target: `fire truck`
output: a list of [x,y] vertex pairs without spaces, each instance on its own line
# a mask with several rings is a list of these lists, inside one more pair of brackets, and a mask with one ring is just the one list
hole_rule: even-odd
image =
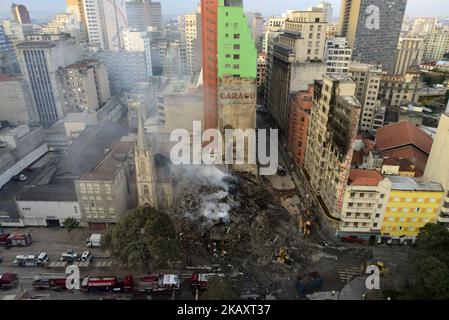
[[3,290],[9,290],[16,287],[18,284],[19,280],[17,274],[9,273],[2,273],[4,274],[0,274],[0,289]]
[[85,277],[81,284],[81,289],[88,293],[106,292],[115,293],[133,292],[134,282],[133,277],[130,275],[123,278],[124,279],[119,279],[115,276],[107,277]]
[[223,274],[207,273],[203,273],[201,274],[192,274],[191,279],[191,289],[195,290],[198,289],[207,289],[207,285],[210,278],[215,277],[220,277],[222,278],[226,276]]
[[58,291],[62,291],[66,289],[66,280],[67,276],[64,274],[50,274],[48,275],[38,275],[34,277],[32,285],[35,290],[43,290],[48,289]]
[[178,291],[180,288],[180,281],[178,275],[170,274],[165,275],[153,274],[142,276],[139,280],[139,291],[147,293],[164,292],[169,292]]

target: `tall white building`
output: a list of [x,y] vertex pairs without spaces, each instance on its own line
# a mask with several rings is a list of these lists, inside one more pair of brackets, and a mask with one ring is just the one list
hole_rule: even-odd
[[423,60],[428,61],[437,61],[443,58],[443,55],[449,51],[449,31],[445,32],[435,32],[428,35],[425,40],[425,48],[424,53]]
[[269,46],[270,46],[273,39],[277,36],[281,34],[285,27],[285,23],[286,19],[284,18],[275,17],[271,17],[266,24],[263,39],[262,46],[262,50],[265,54],[269,52]]
[[117,50],[124,47],[123,32],[128,26],[125,2],[121,0],[84,0],[84,11],[88,37],[90,43],[98,45],[100,49],[107,50]]
[[419,35],[426,35],[432,33],[434,30],[437,22],[437,18],[417,18],[414,22],[412,29],[412,32]]
[[406,38],[401,38],[399,42],[396,57],[396,61],[394,74],[399,75],[405,75],[409,67],[413,65],[419,65],[423,57],[424,53],[424,39],[416,37],[408,37]]
[[188,14],[184,16],[184,30],[186,47],[187,69],[188,73],[192,76],[201,71],[202,63],[202,40],[201,33],[202,35],[201,24],[201,13],[197,12],[196,13]]
[[352,49],[348,47],[348,43],[346,37],[332,37],[327,40],[326,47],[326,56],[325,58],[327,66],[327,73],[347,73],[352,54]]
[[151,44],[151,40],[148,32],[133,31],[128,29],[123,32],[124,40],[124,46],[125,50],[130,51],[136,51],[145,53],[146,61],[146,71],[148,77],[153,75],[152,67]]

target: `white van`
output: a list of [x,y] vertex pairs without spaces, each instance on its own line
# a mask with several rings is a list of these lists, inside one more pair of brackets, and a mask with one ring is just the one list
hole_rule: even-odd
[[49,260],[48,254],[45,252],[41,252],[38,257],[37,260],[38,264],[44,264],[48,262]]
[[101,238],[101,234],[92,234],[86,241],[87,248],[88,247],[94,247],[99,248],[100,246]]
[[80,260],[83,262],[86,262],[90,261],[91,257],[91,255],[90,251],[84,251],[81,256]]

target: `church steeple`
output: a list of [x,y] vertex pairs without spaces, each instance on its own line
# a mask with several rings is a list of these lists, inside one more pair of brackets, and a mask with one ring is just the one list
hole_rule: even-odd
[[137,142],[135,151],[136,178],[138,197],[138,206],[151,206],[157,209],[158,208],[156,188],[156,171],[154,161],[154,157],[151,146],[148,143],[141,115],[139,113],[138,125]]

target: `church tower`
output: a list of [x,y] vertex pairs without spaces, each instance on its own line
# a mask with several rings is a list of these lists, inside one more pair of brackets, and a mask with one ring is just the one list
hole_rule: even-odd
[[137,144],[135,150],[136,181],[137,185],[138,203],[139,206],[151,206],[156,209],[158,208],[156,188],[156,171],[154,161],[154,156],[150,145],[148,144],[145,132],[142,118],[139,113],[138,120],[138,129]]

